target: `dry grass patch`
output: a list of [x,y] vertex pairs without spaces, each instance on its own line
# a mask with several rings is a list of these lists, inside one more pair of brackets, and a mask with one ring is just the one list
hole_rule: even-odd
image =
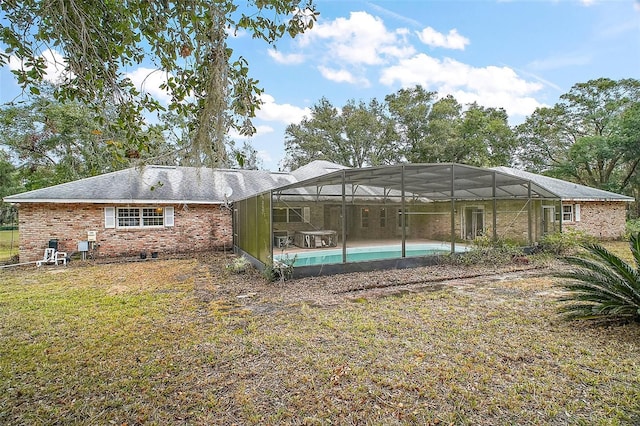
[[[225,257],[213,257],[206,261],[178,260],[84,267],[33,269],[0,273],[0,423],[13,424],[444,424],[637,424],[640,420],[640,325],[624,324],[604,328],[582,323],[566,323],[556,314],[552,279],[529,274],[519,278],[459,280],[414,286],[392,295],[371,291],[336,293],[334,287],[327,287],[328,299],[322,300],[319,287],[295,301],[286,294],[302,294],[301,281],[274,285],[263,282],[257,274],[233,275],[224,268]],[[385,282],[393,279],[393,272],[334,278]],[[396,274],[408,279],[407,271]]]

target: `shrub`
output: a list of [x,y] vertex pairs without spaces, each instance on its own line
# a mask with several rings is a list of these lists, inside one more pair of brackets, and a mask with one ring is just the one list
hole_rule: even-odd
[[636,265],[631,265],[598,244],[583,244],[586,252],[579,255],[563,258],[568,263],[576,267],[573,271],[556,274],[557,276],[568,280],[560,285],[569,293],[559,300],[564,303],[560,309],[570,319],[595,319],[616,317],[640,320],[640,233],[636,233],[630,237],[630,246]]
[[519,257],[523,254],[519,246],[503,240],[493,241],[490,237],[483,236],[474,239],[470,250],[461,255],[457,255],[450,257],[454,263],[466,265],[504,265],[512,262],[515,257]]
[[251,264],[244,256],[240,256],[235,258],[232,262],[226,265],[226,268],[234,273],[238,274],[245,273]]
[[627,221],[626,224],[625,236],[625,240],[629,240],[632,235],[640,233],[640,218],[636,219],[632,219]]
[[566,229],[565,231],[561,232],[548,233],[542,237],[540,244],[543,251],[557,255],[566,255],[575,253],[579,249],[581,245],[594,243],[596,239],[582,231],[571,229]]
[[263,271],[263,275],[268,281],[273,282],[278,280],[282,282],[292,277],[294,269],[294,264],[297,258],[297,254],[290,258],[288,254],[278,260],[275,258],[272,264],[265,265],[265,269]]

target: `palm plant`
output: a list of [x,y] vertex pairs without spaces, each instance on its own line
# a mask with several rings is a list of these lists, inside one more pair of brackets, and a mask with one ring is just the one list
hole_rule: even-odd
[[557,276],[569,280],[560,284],[568,293],[559,300],[564,303],[560,309],[570,319],[585,319],[624,318],[640,320],[640,233],[630,236],[630,247],[636,265],[631,265],[598,244],[586,244],[582,246],[588,251],[584,254],[567,257],[563,260],[575,267],[572,271],[557,274]]

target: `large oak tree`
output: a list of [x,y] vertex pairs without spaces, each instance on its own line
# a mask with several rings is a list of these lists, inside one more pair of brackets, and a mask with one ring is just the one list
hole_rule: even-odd
[[171,93],[170,110],[191,120],[193,152],[204,153],[212,166],[223,161],[225,137],[230,127],[250,135],[254,130],[251,120],[260,104],[258,81],[250,76],[247,60],[229,48],[226,38],[239,31],[246,31],[256,38],[272,44],[285,34],[295,36],[313,25],[316,15],[312,0],[158,0],[93,1],[79,0],[52,1],[42,0],[10,0],[0,2],[4,19],[0,22],[0,43],[5,46],[0,53],[0,67],[13,60],[22,64],[15,72],[19,83],[33,94],[38,94],[38,87],[45,77],[46,63],[42,55],[51,48],[60,51],[64,57],[64,80],[60,82],[54,94],[58,101],[76,100],[91,106],[99,117],[105,105],[114,105],[117,119],[103,122],[114,131],[123,132],[127,140],[136,142],[141,150],[149,141],[144,118],[145,113],[162,110],[163,106],[155,99],[135,88],[125,72],[148,62],[167,77],[166,87]]

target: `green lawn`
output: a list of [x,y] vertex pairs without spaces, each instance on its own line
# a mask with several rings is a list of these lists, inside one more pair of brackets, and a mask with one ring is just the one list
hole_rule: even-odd
[[19,248],[19,235],[17,230],[0,230],[0,263],[5,262],[9,260],[14,256],[18,254]]
[[306,299],[293,303],[280,296],[290,288],[300,292],[299,283],[266,284],[256,275],[233,275],[223,267],[225,260],[218,256],[205,263],[195,260],[161,260],[156,262],[0,270],[0,424],[239,424],[323,424],[446,424],[491,425],[540,424],[615,425],[640,423],[640,324],[621,324],[604,327],[563,321],[555,312],[553,280],[545,277],[481,282],[472,285],[440,284],[430,290],[383,297],[366,294],[346,297],[334,305]]

